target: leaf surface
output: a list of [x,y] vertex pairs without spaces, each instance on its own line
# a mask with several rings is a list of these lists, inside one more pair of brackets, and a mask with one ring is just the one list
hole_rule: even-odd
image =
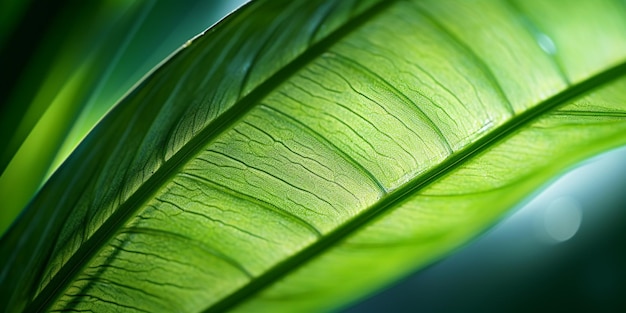
[[259,1],[248,4],[196,39],[146,79],[101,122],[55,174],[0,243],[0,277],[5,311],[211,311],[293,311],[329,309],[353,300],[454,249],[493,223],[499,216],[559,172],[586,157],[626,143],[626,63],[626,13],[620,1],[579,1],[567,4],[537,1],[387,1]]

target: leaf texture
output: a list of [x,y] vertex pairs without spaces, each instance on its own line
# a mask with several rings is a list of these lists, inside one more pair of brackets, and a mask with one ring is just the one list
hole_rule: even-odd
[[499,216],[559,172],[586,157],[626,143],[626,9],[620,1],[369,1],[258,1],[243,7],[192,42],[147,78],[100,123],[40,192],[0,244],[3,311],[173,311],[186,312],[236,310],[257,312],[327,310],[355,299],[451,251],[493,223]]

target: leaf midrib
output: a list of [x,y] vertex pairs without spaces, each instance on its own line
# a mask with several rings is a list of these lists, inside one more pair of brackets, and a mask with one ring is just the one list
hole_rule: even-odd
[[[299,56],[279,70],[228,109],[185,145],[128,198],[86,242],[82,245],[34,300],[29,305],[25,311],[45,311],[53,302],[93,256],[142,205],[190,159],[208,143],[242,118],[276,87],[324,52],[331,46],[374,17],[380,14],[398,0],[391,0],[378,3],[351,20],[326,37],[310,47]],[[241,288],[208,308],[203,312],[222,312],[239,304],[325,251],[398,203],[407,197],[424,188],[484,151],[494,143],[502,140],[531,122],[570,100],[618,78],[626,74],[626,60],[579,83],[573,85],[524,112],[513,117],[478,140],[451,155],[441,163],[417,177],[385,195],[381,200],[298,253],[276,265]]]

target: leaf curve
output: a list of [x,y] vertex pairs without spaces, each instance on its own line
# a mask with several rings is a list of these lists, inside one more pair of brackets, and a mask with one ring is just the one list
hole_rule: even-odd
[[[412,2],[408,1],[301,2],[259,1],[247,5],[189,45],[148,78],[105,119],[53,177],[0,244],[2,293],[8,295],[4,310],[91,310],[186,311],[235,309],[320,309],[349,300],[461,244],[554,174],[584,157],[625,143],[624,102],[625,14],[617,1],[585,2],[556,10],[532,8],[545,3],[484,1],[475,6],[453,1]],[[573,37],[566,19],[579,23],[589,20]],[[386,265],[370,269],[371,258],[383,255]],[[579,51],[580,40],[599,50]],[[332,285],[333,277],[343,277],[341,286]],[[363,274],[349,267],[367,269],[370,275]]]

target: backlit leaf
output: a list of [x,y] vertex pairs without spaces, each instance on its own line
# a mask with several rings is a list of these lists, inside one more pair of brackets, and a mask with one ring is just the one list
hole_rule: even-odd
[[256,312],[327,310],[354,300],[465,243],[550,178],[584,158],[626,143],[626,13],[620,1],[353,1],[258,1],[248,4],[192,42],[151,75],[106,116],[48,182],[0,243],[0,282],[6,311],[177,311],[186,312],[236,310]]

